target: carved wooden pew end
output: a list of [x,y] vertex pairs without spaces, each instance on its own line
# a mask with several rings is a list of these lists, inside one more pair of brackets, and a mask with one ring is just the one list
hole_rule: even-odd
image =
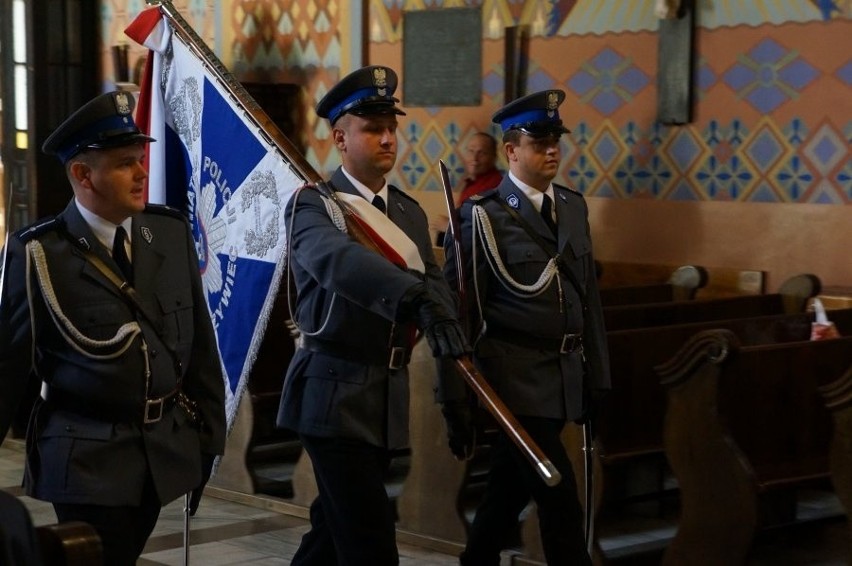
[[698,333],[684,345],[675,357],[656,368],[669,397],[664,429],[665,451],[681,488],[681,520],[677,534],[666,552],[665,564],[744,564],[756,529],[768,518],[790,520],[796,490],[833,478],[837,495],[848,511],[852,492],[852,369],[852,338],[743,347],[736,335],[727,330],[712,330]]

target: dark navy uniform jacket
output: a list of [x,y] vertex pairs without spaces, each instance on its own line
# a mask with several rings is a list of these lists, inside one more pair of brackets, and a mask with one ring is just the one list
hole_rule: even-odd
[[[214,333],[202,289],[194,245],[186,219],[163,207],[150,207],[132,218],[132,254],[135,290],[152,321],[138,315],[108,278],[83,256],[87,247],[117,273],[121,273],[105,247],[100,244],[73,202],[53,220],[10,237],[4,267],[4,286],[0,310],[0,438],[4,438],[28,378],[46,381],[45,401],[37,402],[28,432],[25,486],[29,495],[52,502],[104,505],[138,505],[148,470],[163,504],[198,486],[201,480],[201,453],[222,454],[225,440],[224,385]],[[204,424],[200,431],[185,411],[167,402],[161,421],[142,424],[145,397],[156,398],[174,390],[180,376],[184,393],[197,404]],[[48,278],[37,278],[34,264],[29,267],[33,309],[27,299],[26,242],[40,242]],[[112,345],[102,343],[137,323],[142,332]]]
[[[558,227],[558,241],[528,198],[506,175],[498,187],[464,203],[460,210],[463,251],[467,266],[467,293],[472,322],[478,323],[472,261],[472,212],[475,205],[486,210],[496,241],[497,251],[507,271],[516,282],[526,285],[535,284],[550,257],[500,204],[498,199],[516,204],[516,212],[547,242],[558,252],[585,292],[588,309],[584,314],[578,293],[567,278],[560,273],[562,300],[556,281],[539,296],[519,296],[511,291],[490,268],[482,246],[478,243],[476,284],[483,309],[485,332],[474,345],[474,361],[513,414],[574,420],[581,415],[584,386],[589,389],[610,389],[608,355],[599,294],[596,281],[587,207],[582,195],[564,187],[554,185]],[[558,345],[566,334],[583,334],[584,354],[589,363],[584,385],[581,354],[560,354]],[[444,272],[453,288],[458,278],[452,240],[445,241],[446,257]],[[445,386],[444,398],[449,401],[460,394]]]
[[[395,323],[403,294],[422,280],[431,295],[453,312],[453,302],[445,280],[435,260],[425,214],[416,201],[395,187],[390,187],[387,206],[388,216],[416,245],[425,266],[425,275],[402,269],[355,241],[332,223],[319,192],[313,189],[302,190],[288,204],[286,212],[290,251],[290,267],[298,292],[294,315],[304,335],[322,329],[318,336],[305,338],[323,345],[312,349],[298,348],[288,369],[277,421],[278,425],[307,435],[356,439],[380,447],[395,448],[407,445],[409,404],[408,372],[405,367],[395,370],[387,368],[390,345],[404,347],[410,353],[411,324]],[[330,180],[339,191],[360,195],[339,168]]]

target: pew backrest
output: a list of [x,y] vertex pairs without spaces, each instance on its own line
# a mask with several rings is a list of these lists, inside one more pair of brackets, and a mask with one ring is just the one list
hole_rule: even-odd
[[[672,359],[657,367],[661,380],[671,395],[692,395],[694,400],[700,398],[703,406],[716,410],[683,412],[678,415],[691,420],[716,413],[727,434],[745,458],[759,491],[792,485],[828,476],[832,426],[831,416],[819,388],[837,381],[852,368],[852,336],[826,340],[744,346],[733,332],[719,329],[701,332],[690,339]],[[668,427],[691,427],[686,423],[670,421]],[[700,384],[711,379],[713,384]]]
[[[713,267],[701,266],[707,276],[707,282],[697,292],[698,298],[711,298],[742,295],[756,295],[765,293],[766,272],[757,270],[726,267]],[[669,264],[642,263],[598,260],[599,284],[601,288],[625,286],[660,284],[668,282],[673,272],[681,266]]]
[[[666,407],[665,390],[660,386],[655,367],[673,357],[689,339],[700,332],[715,328],[725,329],[735,334],[742,345],[752,345],[794,342],[808,340],[814,316],[812,312],[784,315],[773,315],[750,318],[742,318],[607,332],[613,389],[606,399],[598,426],[599,453],[606,464],[638,455],[662,451],[663,420]],[[836,325],[841,335],[852,335],[852,308],[830,311],[830,318]]]
[[624,305],[604,308],[604,322],[607,331],[688,323],[789,313],[804,312],[809,299],[817,295],[820,290],[819,278],[809,274],[803,274],[789,279],[780,287],[778,293],[679,302],[653,303],[641,305]]
[[840,501],[849,508],[852,498],[852,442],[852,337],[744,347],[732,332],[718,329],[697,333],[669,360],[657,368],[668,397],[664,434],[666,456],[680,488],[680,520],[677,533],[666,549],[663,566],[686,564],[745,564],[757,526],[794,522],[797,518],[794,511],[775,515],[760,502],[794,502],[797,490],[823,484],[830,475]]
[[695,298],[698,291],[707,284],[707,273],[705,269],[699,266],[687,265],[676,269],[665,283],[606,287],[600,288],[601,301],[604,306],[613,306],[635,304],[658,303],[674,301],[690,300]]

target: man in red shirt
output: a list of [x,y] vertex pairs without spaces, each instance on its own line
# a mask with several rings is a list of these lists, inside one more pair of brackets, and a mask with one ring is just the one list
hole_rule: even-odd
[[[466,175],[461,184],[461,190],[457,192],[455,206],[458,208],[464,200],[483,191],[496,187],[502,179],[502,172],[496,167],[497,153],[497,140],[492,136],[484,132],[476,132],[468,142],[465,155],[465,167]],[[436,244],[441,247],[448,224],[448,215],[439,215],[430,227],[437,231]]]
[[496,168],[497,150],[497,143],[494,137],[484,132],[475,133],[468,143],[465,158],[465,165],[467,176],[463,179],[462,189],[456,203],[457,208],[466,199],[485,190],[495,187],[499,184],[502,178],[502,173]]

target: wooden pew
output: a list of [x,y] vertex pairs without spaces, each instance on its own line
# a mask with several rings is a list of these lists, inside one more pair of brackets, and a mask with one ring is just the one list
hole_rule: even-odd
[[[708,279],[707,285],[703,286],[697,293],[698,298],[715,298],[744,295],[757,295],[765,293],[766,273],[762,271],[727,267],[710,267],[704,266]],[[601,288],[665,283],[678,265],[597,260],[598,281]]]
[[768,496],[814,485],[815,481],[831,477],[841,501],[848,505],[852,494],[852,452],[850,448],[852,399],[852,336],[822,341],[752,346],[743,346],[735,334],[725,329],[698,333],[669,361],[657,368],[668,397],[664,439],[666,452],[681,489],[681,517],[677,534],[665,553],[664,564],[731,565],[744,564],[754,535],[761,521],[761,501]]
[[[743,344],[763,344],[808,340],[813,313],[794,314],[744,318],[607,332],[613,387],[598,418],[595,448],[596,491],[594,502],[597,516],[601,517],[607,502],[621,496],[637,495],[643,489],[652,489],[635,479],[638,471],[655,474],[662,481],[664,469],[663,423],[666,406],[665,390],[660,386],[655,367],[674,356],[683,344],[697,333],[714,328],[723,328],[735,334]],[[578,478],[582,478],[582,470],[576,467],[583,457],[581,437],[576,426],[568,425],[563,437]],[[525,527],[526,555],[538,559],[542,558],[537,531],[537,523],[533,517]],[[842,335],[852,335],[852,309],[830,311],[831,318]],[[603,562],[602,552],[596,540],[597,562]],[[625,477],[632,479],[637,485],[624,485]]]
[[[431,389],[434,381],[434,370],[431,362],[417,370],[417,355],[412,364],[412,418],[411,422],[412,442],[411,467],[397,503],[399,518],[398,527],[400,531],[409,534],[415,533],[439,541],[463,544],[466,524],[460,508],[465,484],[477,462],[458,463],[453,460],[446,445],[445,427],[439,409],[434,403]],[[809,296],[814,293],[819,284],[809,277],[804,279],[809,289],[802,295]],[[774,311],[781,312],[785,303],[781,294],[773,299]],[[663,398],[649,362],[646,373],[652,375],[659,399]],[[577,435],[573,434],[574,441],[570,447],[571,453],[579,452]],[[656,443],[657,455],[662,455],[662,443],[660,439]],[[653,362],[660,363],[671,352],[667,352]],[[574,456],[573,463],[581,465],[582,459]],[[798,299],[794,302],[803,307],[805,299]],[[573,435],[569,426],[565,437]]]
[[414,534],[431,539],[437,543],[431,548],[445,552],[452,552],[461,548],[453,548],[452,544],[463,545],[466,538],[466,524],[460,504],[460,495],[467,479],[470,463],[456,461],[448,447],[445,423],[434,397],[434,389],[436,381],[436,363],[425,340],[421,340],[414,349],[409,367],[411,400],[410,427],[411,454],[409,472],[396,503],[398,516],[397,525],[401,541]]
[[808,300],[819,293],[820,283],[816,275],[804,274],[789,279],[781,285],[777,293],[752,296],[745,296],[691,301],[617,306],[604,308],[605,327],[608,331],[725,319],[760,316],[773,314],[803,312]]
[[699,266],[688,265],[677,268],[665,283],[619,286],[600,288],[601,303],[605,306],[615,306],[633,304],[656,303],[694,299],[698,290],[707,285],[707,273],[705,269]]
[[[658,453],[662,451],[662,429],[665,406],[665,391],[659,385],[655,367],[673,356],[688,339],[699,332],[713,328],[723,328],[735,334],[743,345],[753,345],[809,340],[813,313],[798,313],[723,320],[608,332],[613,389],[606,399],[598,430],[598,454],[608,466],[646,453]],[[832,317],[841,335],[852,335],[852,309],[832,311]]]

